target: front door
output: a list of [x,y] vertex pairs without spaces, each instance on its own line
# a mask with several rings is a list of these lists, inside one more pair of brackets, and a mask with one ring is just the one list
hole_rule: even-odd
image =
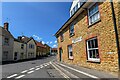
[[59,50],[59,58],[61,62],[62,60],[62,53],[63,51],[61,47]]
[[15,52],[14,55],[14,60],[17,60],[17,52]]

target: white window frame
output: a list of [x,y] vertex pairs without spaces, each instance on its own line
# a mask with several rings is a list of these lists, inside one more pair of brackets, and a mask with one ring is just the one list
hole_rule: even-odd
[[[89,11],[90,13],[90,8],[91,8],[96,4],[97,5],[99,4],[95,2],[96,3],[91,4],[88,8],[88,13],[89,25],[91,25],[98,21],[100,18],[99,6],[98,6],[98,10],[91,15],[90,15]],[[91,24],[91,20],[90,17],[96,14],[99,13],[99,18],[92,23]]]
[[[68,45],[68,57],[69,59],[73,59],[73,51],[72,46],[73,45]],[[71,46],[71,50],[69,50],[69,47]],[[72,56],[71,57],[70,52],[72,52]]]
[[88,41],[90,41],[98,38],[95,38],[97,37],[93,38],[92,38],[88,40],[87,41],[87,55],[88,61],[99,62],[100,62],[100,58],[90,58],[90,55],[89,50],[93,50],[98,49],[98,55],[99,53],[99,48],[95,48],[89,49],[89,46]]

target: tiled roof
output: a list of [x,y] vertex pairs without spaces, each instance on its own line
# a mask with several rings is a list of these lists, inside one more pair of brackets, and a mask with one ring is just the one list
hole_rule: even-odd
[[53,48],[50,50],[57,50],[57,48]]
[[41,42],[35,41],[37,46],[45,48],[45,47]]
[[26,43],[30,40],[32,39],[25,36],[22,36],[22,41]]

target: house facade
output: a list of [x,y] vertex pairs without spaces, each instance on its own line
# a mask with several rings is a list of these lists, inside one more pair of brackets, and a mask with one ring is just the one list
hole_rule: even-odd
[[[118,53],[119,55],[116,43],[116,39],[113,19],[112,12],[112,7],[110,2],[107,2],[106,0],[103,2],[87,2],[81,3],[80,7],[76,11],[61,28],[57,31],[55,35],[58,40],[58,60],[66,63],[75,64],[79,66],[81,66],[89,68],[93,68],[99,70],[103,70],[109,72],[118,72],[120,61],[119,63],[120,56],[119,58]],[[118,34],[119,40],[118,40],[120,43],[120,25],[118,25],[118,19],[120,14],[118,6],[118,3],[114,2],[113,2],[115,14],[116,21],[115,25],[116,23]],[[74,2],[73,4],[75,5]]]
[[57,55],[58,51],[57,53],[57,48],[52,48],[51,51],[51,55]]
[[13,57],[14,61],[20,60],[23,60],[27,58],[27,53],[26,46],[26,42],[25,44],[22,40],[21,41],[22,37],[18,37],[18,39],[14,39],[14,44],[13,55],[14,59]]
[[40,42],[36,41],[36,48],[37,46],[36,51],[36,57],[39,58],[46,55],[46,49],[44,45],[43,46],[42,42]]
[[45,53],[46,57],[48,55],[50,55],[50,51],[51,47],[49,46],[50,45],[44,44],[45,48],[46,48]]
[[4,27],[0,27],[0,39],[2,39],[2,45],[1,43],[2,47],[2,51],[1,49],[2,53],[2,61],[13,61],[13,50],[14,38],[10,32],[9,29],[9,23],[5,22],[7,23],[4,23]]
[[26,45],[26,52],[25,56],[26,54],[26,59],[31,59],[36,58],[36,45],[35,41],[31,36],[30,38],[25,36],[21,36],[21,41],[25,43]]
[[27,43],[27,57],[28,59],[35,58],[36,58],[36,44],[34,39],[32,37]]

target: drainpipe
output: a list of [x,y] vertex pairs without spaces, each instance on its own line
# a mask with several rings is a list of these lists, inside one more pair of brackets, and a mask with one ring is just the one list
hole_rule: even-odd
[[114,26],[115,33],[116,39],[117,50],[118,56],[118,63],[119,71],[118,71],[120,74],[120,51],[119,40],[117,27],[116,22],[115,12],[114,9],[113,0],[110,0],[111,5],[112,15]]

